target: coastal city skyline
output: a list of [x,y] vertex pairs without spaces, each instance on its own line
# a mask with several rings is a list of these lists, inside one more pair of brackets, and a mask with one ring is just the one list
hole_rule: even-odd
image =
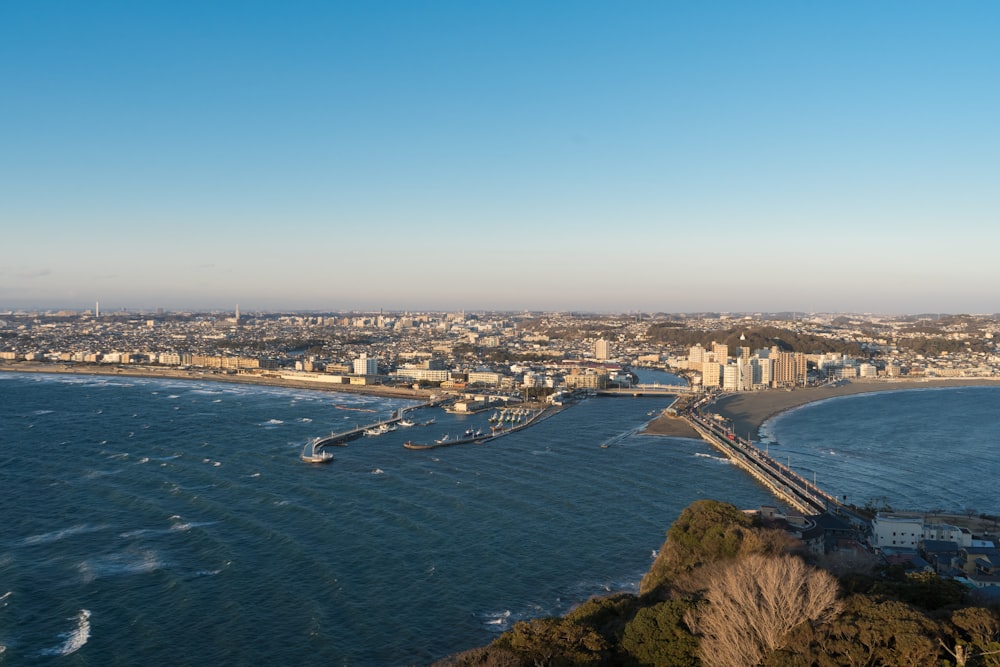
[[924,2],[844,3],[833,6],[649,3],[612,8],[593,3],[473,5],[448,2],[278,5],[99,3],[8,4],[0,9],[0,66],[7,92],[0,119],[4,261],[0,262],[0,311],[27,309],[177,310],[315,311],[495,310],[499,311],[992,313],[1000,310],[994,291],[1000,144],[1000,55],[995,33],[1000,7],[983,1],[950,6]]

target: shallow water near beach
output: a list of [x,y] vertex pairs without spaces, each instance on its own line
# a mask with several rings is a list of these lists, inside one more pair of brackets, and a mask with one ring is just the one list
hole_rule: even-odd
[[776,458],[836,496],[846,496],[849,503],[899,509],[962,511],[973,510],[977,513],[1000,514],[1000,387],[982,386],[909,389],[838,397],[799,407],[769,420],[761,430],[761,444]]
[[490,412],[464,418],[437,411],[416,412],[422,421],[435,417],[435,425],[405,429],[332,449],[336,460],[320,466],[303,464],[298,457],[308,439],[388,416],[408,401],[313,391],[216,383],[98,377],[3,374],[0,378],[0,632],[4,665],[173,664],[418,665],[487,642],[522,618],[563,613],[593,594],[635,589],[672,520],[696,498],[722,498],[747,508],[773,501],[766,491],[700,441],[638,435],[637,431],[670,399],[590,399],[524,431],[484,444],[412,452],[401,446],[408,439],[425,443],[487,422]]

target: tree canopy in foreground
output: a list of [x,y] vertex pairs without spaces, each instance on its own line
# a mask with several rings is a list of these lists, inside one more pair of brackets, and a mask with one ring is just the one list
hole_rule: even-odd
[[741,667],[752,664],[773,667],[898,666],[933,667],[945,665],[1000,667],[1000,616],[995,609],[968,605],[955,587],[933,575],[903,575],[885,569],[842,581],[805,561],[783,533],[762,527],[750,516],[726,503],[702,499],[687,507],[672,526],[654,564],[642,581],[639,595],[621,593],[591,599],[562,618],[543,618],[521,621],[488,645],[439,660],[437,666],[534,667],[542,666],[709,667]]

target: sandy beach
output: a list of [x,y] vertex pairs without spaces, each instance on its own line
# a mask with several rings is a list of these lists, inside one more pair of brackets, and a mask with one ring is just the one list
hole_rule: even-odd
[[770,390],[726,395],[707,407],[708,411],[715,412],[733,421],[734,432],[742,436],[749,434],[754,441],[759,440],[759,430],[762,424],[770,418],[782,412],[814,402],[834,397],[885,391],[896,391],[937,387],[1000,386],[1000,379],[995,380],[983,378],[956,378],[951,379],[902,380],[894,381],[875,380],[869,381],[850,381],[835,386],[798,388],[790,391],[780,390]]
[[700,439],[699,435],[683,418],[670,415],[662,415],[650,421],[642,431],[643,434],[673,437]]

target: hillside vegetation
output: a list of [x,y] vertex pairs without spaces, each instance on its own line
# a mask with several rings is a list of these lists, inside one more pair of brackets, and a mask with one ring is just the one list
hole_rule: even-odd
[[460,653],[435,663],[439,667],[480,666],[495,667],[586,666],[665,667],[670,666],[741,667],[758,664],[768,667],[899,666],[975,665],[1000,667],[1000,616],[995,609],[969,605],[963,586],[930,574],[910,575],[891,569],[853,573],[839,578],[804,561],[783,532],[765,528],[730,504],[703,499],[687,507],[672,526],[637,595],[619,594],[591,599],[562,618],[542,618],[519,622],[489,645]]

